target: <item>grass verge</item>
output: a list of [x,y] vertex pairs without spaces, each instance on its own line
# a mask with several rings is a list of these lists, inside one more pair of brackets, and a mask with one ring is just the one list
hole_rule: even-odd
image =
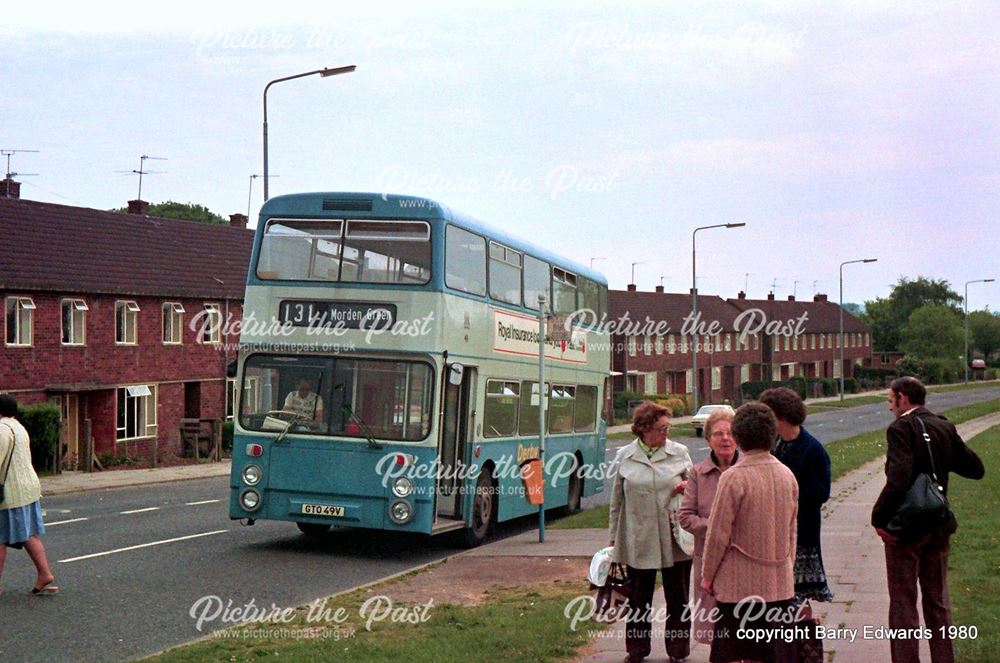
[[552,529],[569,529],[594,528],[607,529],[609,521],[609,505],[604,504],[577,513],[558,520],[547,526]]
[[[806,403],[811,408],[848,408],[885,402],[885,390],[882,390],[879,394],[859,396],[847,398],[843,401],[835,400],[812,404]],[[943,393],[979,389],[992,386],[1000,386],[1000,381],[983,381],[966,384],[957,384],[927,387],[928,393]]]
[[[694,428],[689,424],[671,424],[669,436],[673,439],[694,438],[695,434]],[[631,440],[636,438],[635,434],[629,431],[621,431],[623,432],[613,433],[607,436],[607,440],[622,440],[626,439]]]
[[[296,609],[294,616],[288,623],[258,623],[230,628],[211,638],[173,649],[145,660],[160,663],[189,663],[207,661],[249,662],[266,660],[359,662],[402,661],[409,663],[464,663],[488,655],[492,660],[561,661],[572,657],[578,648],[589,641],[586,628],[571,631],[563,613],[569,599],[589,592],[583,582],[561,581],[545,585],[492,592],[484,604],[474,607],[456,605],[406,606],[402,597],[393,596],[391,583],[328,600],[309,622],[308,606]],[[398,610],[401,622],[391,622],[391,615],[366,627],[369,615],[382,613],[386,604],[364,609],[365,601],[386,595],[394,600],[393,611]],[[333,618],[340,607],[347,619],[338,624]],[[418,620],[423,614],[428,618],[421,623],[407,623],[406,619]]]
[[995,469],[1000,466],[1000,427],[994,427],[972,439],[970,445],[981,457],[987,469],[985,478],[981,481],[970,481],[953,476],[949,483],[949,500],[959,523],[958,535],[952,537],[949,564],[949,589],[953,610],[953,622],[955,626],[977,626],[978,632],[976,639],[955,638],[956,656],[961,663],[996,662],[1000,641],[1000,544],[995,513],[983,506],[1000,503],[1000,476]]
[[[831,460],[831,475],[834,480],[874,459],[886,453],[885,430],[879,429],[827,444],[826,448]],[[962,423],[1000,410],[1000,398],[980,403],[953,408],[939,413],[956,424]]]

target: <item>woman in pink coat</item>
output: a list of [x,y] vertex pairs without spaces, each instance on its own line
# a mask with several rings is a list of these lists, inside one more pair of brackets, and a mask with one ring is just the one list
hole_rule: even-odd
[[694,624],[692,634],[697,641],[706,644],[711,644],[713,625],[712,613],[716,605],[715,598],[701,589],[702,557],[712,505],[720,478],[740,457],[731,429],[734,414],[727,410],[715,410],[705,422],[705,437],[711,450],[710,456],[695,465],[691,471],[681,504],[677,513],[680,526],[695,536],[692,576],[692,584],[694,588],[694,601],[691,607]]

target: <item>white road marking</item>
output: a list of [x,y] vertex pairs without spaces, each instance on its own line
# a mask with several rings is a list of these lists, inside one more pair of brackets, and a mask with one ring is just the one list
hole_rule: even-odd
[[160,509],[160,507],[149,507],[140,509],[124,511],[120,512],[119,511],[120,515],[127,515],[146,512],[155,511]]
[[86,521],[90,519],[86,517],[82,517],[78,518],[66,520],[51,522],[46,522],[44,523],[46,527],[50,527],[58,525]]
[[208,500],[192,502],[184,503],[188,506],[191,506],[208,504],[221,502],[221,499],[214,499],[212,500]]
[[224,533],[229,530],[216,530],[208,532],[152,542],[96,553],[60,560],[57,561],[60,563],[67,563],[119,553],[154,546],[194,539]]

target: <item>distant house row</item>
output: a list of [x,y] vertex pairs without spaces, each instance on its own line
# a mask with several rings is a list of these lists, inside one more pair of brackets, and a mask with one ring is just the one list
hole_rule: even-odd
[[120,451],[123,444],[146,445],[156,438],[161,452],[180,452],[180,418],[224,418],[232,415],[233,385],[226,377],[226,364],[236,356],[237,335],[228,333],[227,320],[239,320],[253,235],[243,215],[233,215],[228,226],[149,217],[146,203],[130,201],[128,214],[24,200],[11,196],[6,197],[0,197],[0,226],[11,240],[0,254],[0,293],[5,307],[0,386],[26,404],[49,400],[61,407],[67,466],[80,456],[84,422],[89,420],[97,453]]
[[[667,293],[659,286],[652,292],[640,292],[632,285],[626,290],[609,290],[610,319],[619,320],[627,313],[629,324],[619,325],[620,333],[613,334],[612,371],[615,389],[649,393],[690,393],[697,386],[700,403],[738,400],[740,384],[748,381],[785,380],[793,376],[828,378],[850,377],[854,368],[871,358],[871,331],[864,322],[844,311],[843,315],[844,350],[841,364],[840,307],[819,293],[811,300],[777,300],[772,293],[766,300],[748,300],[742,292],[735,298],[727,299],[712,295],[697,295],[698,319],[692,318],[692,294]],[[698,325],[698,376],[694,376],[692,338],[693,324]]]

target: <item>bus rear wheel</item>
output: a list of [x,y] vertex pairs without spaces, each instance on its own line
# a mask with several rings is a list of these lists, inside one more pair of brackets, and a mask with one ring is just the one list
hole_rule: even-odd
[[471,523],[464,531],[465,543],[467,547],[475,547],[481,545],[486,539],[496,517],[496,493],[493,481],[486,472],[480,472],[476,485],[472,504]]
[[331,526],[328,524],[322,524],[298,522],[296,524],[301,532],[307,536],[312,537],[320,536],[329,531]]
[[570,476],[567,499],[567,504],[565,510],[568,515],[580,511],[583,494],[583,479],[581,475],[581,467],[578,462]]

